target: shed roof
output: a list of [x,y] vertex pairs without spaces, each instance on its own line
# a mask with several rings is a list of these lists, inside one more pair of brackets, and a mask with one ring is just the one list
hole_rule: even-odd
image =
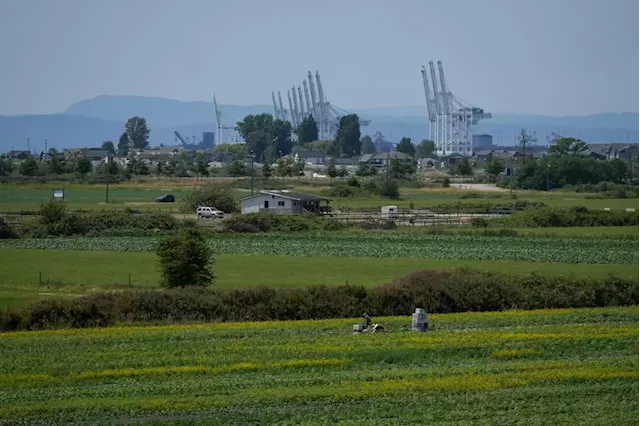
[[271,195],[279,197],[284,198],[300,201],[324,201],[322,200],[330,201],[331,199],[326,197],[316,196],[318,195],[300,193],[294,192],[287,190],[263,190],[258,194],[242,198],[242,200],[250,199],[257,197],[261,195]]

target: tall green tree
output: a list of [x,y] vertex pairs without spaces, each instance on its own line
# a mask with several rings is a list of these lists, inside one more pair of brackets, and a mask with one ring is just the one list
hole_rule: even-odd
[[293,144],[292,139],[292,127],[290,122],[278,119],[275,119],[271,129],[271,137],[270,152],[267,157],[268,159],[272,159],[292,153]]
[[232,154],[237,158],[241,158],[245,152],[245,144],[241,143],[223,143],[215,146],[214,152],[228,152]]
[[374,154],[376,151],[374,143],[372,139],[369,135],[366,135],[361,138],[361,153],[364,154]]
[[298,140],[298,144],[301,145],[308,142],[317,141],[318,139],[318,129],[317,124],[314,118],[309,115],[303,119],[299,126],[297,130]]
[[64,173],[65,169],[65,164],[63,155],[56,150],[55,148],[51,148],[48,153],[48,170],[51,174],[58,175]]
[[428,158],[433,156],[435,151],[435,145],[434,141],[425,139],[420,142],[416,149],[416,153],[419,158]]
[[162,277],[161,286],[168,288],[195,286],[204,287],[210,285],[214,279],[212,269],[213,259],[211,250],[208,246],[202,233],[196,228],[189,228],[181,230],[176,234],[161,240],[156,250],[159,269]]
[[109,140],[105,141],[104,141],[101,146],[101,149],[106,150],[108,154],[112,155],[116,153],[115,146],[113,142]]
[[195,160],[192,165],[191,170],[199,176],[209,176],[209,171],[208,163],[206,160],[205,154],[202,152],[197,152]]
[[273,174],[273,169],[270,163],[268,161],[264,163],[262,167],[262,174],[265,180],[268,180]]
[[405,137],[404,136],[396,146],[396,150],[397,152],[401,152],[411,156],[411,157],[415,157],[416,149],[410,138]]
[[498,157],[493,157],[490,162],[486,163],[486,171],[488,175],[494,179],[498,177],[505,169],[505,166],[502,160]]
[[135,116],[128,119],[125,125],[125,130],[127,134],[132,148],[135,149],[147,149],[149,146],[149,142],[148,140],[150,132],[145,118]]
[[518,144],[521,150],[523,164],[526,163],[526,159],[528,155],[529,151],[528,152],[528,147],[537,140],[534,135],[529,132],[523,128],[520,132],[519,136],[517,138]]
[[19,171],[21,175],[28,176],[35,176],[38,171],[38,164],[36,160],[33,156],[29,156],[20,164]]
[[237,124],[238,131],[245,141],[245,152],[249,152],[253,151],[257,161],[262,162],[269,155],[274,144],[273,130],[274,122],[272,114],[262,113],[264,114],[250,115],[245,116],[243,120]]
[[338,176],[338,171],[336,167],[336,163],[334,159],[332,157],[327,166],[327,175],[332,179]]
[[0,155],[0,176],[7,176],[11,174],[14,169],[14,165],[12,159],[4,155]]
[[584,142],[578,139],[570,137],[556,139],[554,143],[549,147],[549,154],[553,155],[566,156],[574,156],[583,155],[589,149],[588,145]]
[[127,131],[123,132],[119,138],[117,147],[118,155],[123,155],[123,156],[128,154],[131,148],[131,143],[129,139],[129,138]]
[[289,176],[290,178],[293,174],[294,168],[294,163],[292,159],[288,157],[278,159],[276,166],[276,171],[277,175],[283,178]]
[[361,147],[360,138],[361,136],[359,119],[357,114],[350,114],[341,117],[339,123],[334,149],[333,155],[338,156],[344,156],[348,157],[361,154]]
[[87,174],[92,171],[92,165],[90,159],[89,159],[85,157],[81,157],[76,163],[76,169],[77,173],[84,177]]
[[473,169],[470,162],[468,158],[463,158],[455,164],[454,170],[457,174],[465,176],[469,176],[473,174]]
[[227,167],[227,174],[231,177],[238,177],[245,176],[246,174],[246,168],[245,163],[241,160],[236,159],[229,163]]

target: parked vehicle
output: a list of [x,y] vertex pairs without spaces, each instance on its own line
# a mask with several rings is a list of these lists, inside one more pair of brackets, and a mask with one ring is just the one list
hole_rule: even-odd
[[175,198],[174,196],[169,194],[166,194],[159,197],[157,197],[155,201],[158,202],[167,202],[171,203],[175,202]]
[[222,218],[224,217],[224,213],[214,207],[210,207],[203,206],[196,208],[196,213],[199,219],[206,218],[210,218],[214,219],[218,218]]

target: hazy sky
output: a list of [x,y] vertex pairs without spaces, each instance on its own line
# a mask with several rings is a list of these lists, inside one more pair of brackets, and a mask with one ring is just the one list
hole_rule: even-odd
[[0,114],[63,112],[72,102],[103,94],[160,96],[183,100],[209,100],[213,90],[222,104],[271,104],[271,90],[284,90],[301,83],[308,70],[319,70],[328,99],[341,108],[417,105],[424,104],[420,66],[431,60],[442,59],[448,86],[458,97],[492,112],[538,113],[552,115],[638,111],[638,0],[280,0],[0,0]]

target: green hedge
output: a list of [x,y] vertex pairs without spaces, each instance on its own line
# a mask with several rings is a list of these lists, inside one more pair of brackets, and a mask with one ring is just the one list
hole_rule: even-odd
[[474,311],[498,311],[510,309],[569,308],[632,305],[638,304],[638,285],[634,280],[610,276],[605,279],[581,278],[570,276],[551,277],[538,275],[514,276],[494,272],[459,269],[442,271],[430,270],[419,271],[400,277],[390,284],[371,289],[360,286],[314,286],[294,288],[271,288],[263,287],[225,291],[213,289],[188,288],[175,290],[158,291],[97,293],[70,300],[47,300],[38,302],[20,309],[14,308],[0,312],[0,329],[4,331],[29,330],[63,327],[102,327],[120,322],[153,321],[171,322],[182,321],[244,321],[312,319],[358,317],[365,311],[374,316],[409,315],[417,307],[426,308],[429,313],[440,313]]
[[629,212],[620,210],[589,210],[585,207],[581,206],[575,206],[570,208],[550,207],[539,207],[525,210],[514,214],[507,218],[501,220],[501,222],[514,227],[560,227],[591,226],[638,226],[639,222],[639,216],[637,211],[633,212]]

